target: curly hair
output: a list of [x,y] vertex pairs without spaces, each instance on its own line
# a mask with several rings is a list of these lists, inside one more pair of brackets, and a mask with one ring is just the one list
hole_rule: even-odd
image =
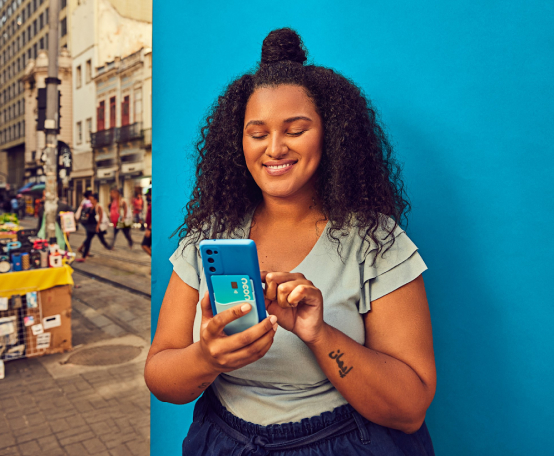
[[[329,222],[328,237],[336,243],[340,255],[340,238],[347,235],[351,228],[356,227],[365,241],[372,240],[377,246],[376,256],[387,251],[394,242],[384,242],[401,223],[406,222],[410,207],[401,178],[401,168],[394,158],[392,147],[379,122],[375,110],[359,88],[353,82],[331,69],[314,65],[306,65],[306,51],[299,35],[288,27],[270,32],[263,42],[261,62],[255,72],[246,74],[231,83],[213,106],[200,133],[201,137],[196,144],[196,179],[191,199],[186,206],[184,223],[176,230],[181,240],[191,235],[184,245],[203,239],[213,239],[240,229],[247,212],[262,200],[262,193],[247,168],[242,145],[245,110],[249,98],[257,88],[293,85],[302,87],[313,102],[323,124],[324,136],[322,155],[317,174],[316,190],[322,205],[321,210]],[[383,239],[376,234],[380,228],[387,233]]]

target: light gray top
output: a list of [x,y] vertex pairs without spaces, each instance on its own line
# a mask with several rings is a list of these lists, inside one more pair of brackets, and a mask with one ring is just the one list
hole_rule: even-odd
[[[414,244],[399,226],[394,232],[395,242],[382,259],[380,253],[372,266],[377,246],[372,243],[366,256],[367,240],[363,245],[357,229],[352,229],[349,234],[341,239],[343,263],[338,255],[336,243],[329,240],[327,234],[328,224],[312,250],[292,272],[300,272],[317,287],[321,290],[324,300],[324,320],[359,343],[364,345],[365,333],[362,315],[371,310],[371,302],[393,291],[415,279],[427,269]],[[233,414],[247,421],[262,425],[279,424],[314,416],[333,409],[347,402],[325,376],[312,353],[297,336],[279,327],[273,345],[263,358],[238,370],[219,375],[213,384],[215,392],[224,406]],[[180,245],[170,259],[176,273],[185,283],[198,290],[201,298],[207,289],[198,246],[190,245],[184,251]],[[198,302],[194,328],[194,342],[198,341],[201,314]],[[244,220],[244,237],[248,239],[253,211]],[[384,238],[384,232],[379,230],[380,238]],[[386,241],[386,246],[392,241],[390,236]]]

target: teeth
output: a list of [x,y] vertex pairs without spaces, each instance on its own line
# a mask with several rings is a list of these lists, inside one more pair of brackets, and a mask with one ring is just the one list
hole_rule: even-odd
[[292,166],[292,164],[286,164],[282,165],[267,165],[268,168],[273,169],[281,169],[283,168]]

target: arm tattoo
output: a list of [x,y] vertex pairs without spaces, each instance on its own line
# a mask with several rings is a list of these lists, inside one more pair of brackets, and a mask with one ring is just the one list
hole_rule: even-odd
[[351,371],[353,367],[348,368],[341,359],[344,354],[339,350],[337,350],[335,354],[335,351],[330,352],[328,356],[336,361],[339,369],[339,374],[341,378],[343,378]]

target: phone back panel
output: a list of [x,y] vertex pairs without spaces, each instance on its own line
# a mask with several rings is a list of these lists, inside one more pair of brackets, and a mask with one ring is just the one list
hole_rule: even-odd
[[224,330],[228,335],[240,332],[263,320],[267,316],[256,248],[254,241],[247,239],[203,240],[199,246],[213,313],[214,315],[226,309],[242,303],[247,302],[252,305],[252,309],[249,313],[227,325]]

